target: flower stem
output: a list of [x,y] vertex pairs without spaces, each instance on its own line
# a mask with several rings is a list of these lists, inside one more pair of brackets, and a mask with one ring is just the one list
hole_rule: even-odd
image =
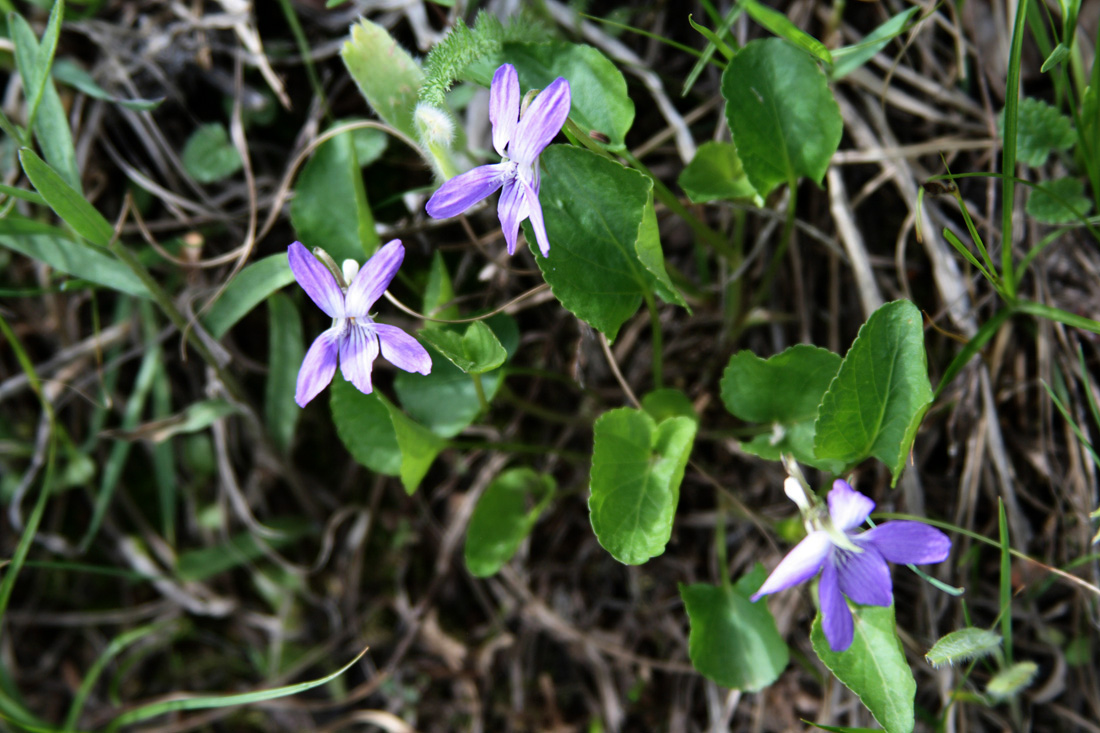
[[489,410],[490,406],[483,386],[481,374],[471,374],[476,393],[481,407],[481,414],[487,414]]
[[655,391],[663,388],[663,351],[662,334],[657,305],[652,291],[645,291],[644,296],[650,315],[653,358],[653,380]]

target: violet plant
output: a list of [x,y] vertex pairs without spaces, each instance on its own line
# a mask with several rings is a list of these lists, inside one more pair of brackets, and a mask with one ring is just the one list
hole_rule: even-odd
[[571,101],[569,81],[559,77],[535,96],[531,103],[521,105],[519,77],[514,66],[505,63],[496,70],[491,83],[489,115],[492,127],[492,145],[502,159],[500,163],[480,166],[448,180],[431,196],[425,208],[430,217],[449,218],[464,212],[499,189],[498,214],[509,254],[514,255],[520,223],[529,218],[541,253],[545,257],[549,255],[550,247],[538,194],[540,186],[539,156],[560,131],[569,113]]
[[875,505],[874,501],[852,488],[846,480],[837,479],[827,497],[827,511],[809,499],[812,495],[797,477],[789,477],[785,483],[786,494],[800,507],[808,535],[790,551],[751,597],[753,601],[802,583],[821,573],[819,592],[822,622],[825,636],[832,651],[844,651],[851,646],[854,636],[852,617],[844,598],[863,605],[888,606],[893,602],[892,583],[887,562],[918,565],[941,562],[947,558],[952,543],[942,531],[915,521],[892,520],[860,533],[854,531],[865,523]]
[[[439,455],[510,452],[516,464],[498,470],[469,516],[464,559],[473,576],[489,577],[512,561],[545,512],[565,509],[548,459],[570,450],[508,441],[516,409],[579,429],[584,450],[567,456],[588,466],[587,517],[598,544],[623,565],[641,565],[665,553],[673,539],[682,484],[707,476],[692,460],[696,444],[707,440],[724,459],[731,423],[750,434],[737,447],[752,460],[786,463],[785,491],[800,509],[806,533],[784,557],[730,570],[725,525],[731,512],[725,486],[715,492],[715,579],[679,587],[690,632],[687,657],[710,682],[735,690],[760,690],[776,682],[791,660],[788,644],[808,645],[886,730],[908,732],[916,725],[916,679],[899,640],[890,563],[925,566],[948,560],[952,540],[941,530],[914,519],[890,519],[861,532],[877,503],[848,483],[860,472],[880,477],[880,501],[904,474],[932,400],[1010,315],[1025,313],[1100,332],[1095,320],[1020,299],[1016,287],[1042,246],[1014,265],[1009,247],[998,270],[963,207],[976,255],[948,232],[948,239],[1006,301],[1006,310],[982,329],[948,366],[936,394],[932,392],[921,309],[909,300],[865,304],[866,320],[844,354],[801,342],[764,358],[746,349],[729,355],[774,284],[793,234],[801,182],[822,184],[844,127],[831,85],[913,25],[914,9],[892,17],[865,43],[830,50],[755,0],[741,0],[736,7],[778,35],[731,48],[714,31],[698,72],[716,48],[722,55],[723,134],[696,149],[679,140],[686,166],[678,180],[694,210],[626,149],[635,109],[619,67],[594,47],[511,32],[497,21],[457,26],[421,66],[380,26],[364,20],[355,26],[341,56],[380,121],[351,123],[411,145],[440,179],[453,174],[489,145],[460,150],[445,92],[460,77],[489,90],[490,143],[500,159],[450,177],[398,224],[375,222],[360,167],[375,152],[349,129],[320,146],[299,178],[290,220],[300,238],[342,256],[341,268],[322,249],[312,255],[301,242],[250,265],[196,323],[207,333],[197,337],[171,297],[118,240],[117,231],[82,195],[71,142],[37,138],[67,125],[47,68],[60,31],[63,3],[56,3],[41,47],[21,15],[11,15],[17,66],[31,99],[18,160],[35,193],[5,185],[5,193],[31,205],[48,204],[73,230],[55,232],[29,217],[19,218],[0,244],[105,288],[155,302],[197,351],[238,405],[248,402],[203,338],[223,338],[252,307],[270,298],[272,351],[294,358],[271,359],[264,414],[283,449],[291,449],[298,412],[321,393],[341,370],[329,403],[336,432],[355,460],[375,475],[397,477],[410,495],[426,482]],[[515,255],[522,222],[539,252],[518,252],[539,267],[522,273],[485,268],[495,288],[452,277],[442,247],[428,258],[429,236],[420,240],[400,286],[420,295],[423,326],[415,336],[376,319],[371,310],[393,282],[407,255],[400,239],[382,245],[378,232],[425,226],[421,213],[440,220],[460,215],[499,190],[497,214],[508,255]],[[546,292],[546,307],[580,322],[576,359],[604,358],[620,389],[578,387],[578,415],[527,403],[505,382],[547,373],[557,354],[532,356],[514,313],[516,304]],[[1001,669],[986,686],[989,704],[1015,699],[1037,673],[1034,662],[1013,660],[1010,543],[1003,511],[996,546],[1002,554],[1000,634],[984,629],[958,629],[934,644],[928,658],[938,665],[993,656]],[[715,229],[699,210],[713,201],[760,207],[786,186],[785,224],[756,296],[740,291],[746,259],[739,236]],[[722,303],[712,347],[726,369],[705,395],[667,386],[663,375],[666,341],[696,308]],[[800,628],[783,638],[764,598],[818,577],[818,607],[808,640]],[[293,280],[332,321],[304,351],[300,316],[290,296],[276,292]],[[687,223],[697,251],[666,266],[664,226],[672,215]],[[650,364],[619,364],[612,348],[636,342],[648,327]],[[96,536],[114,488],[100,490],[83,548]],[[812,490],[794,461],[811,466],[831,489],[822,500]],[[401,371],[375,387],[374,362],[380,354]],[[1096,124],[1082,117],[1081,150],[1100,144]],[[1,615],[23,559],[19,557],[0,585]],[[500,282],[522,293],[506,302],[490,303]],[[636,395],[620,366],[653,385]],[[954,596],[963,592],[920,572],[921,579]],[[151,346],[159,349],[153,317],[142,315]],[[728,416],[704,409],[715,391]],[[584,374],[576,372],[552,377],[574,386]],[[154,375],[156,350],[138,372]],[[1061,204],[1077,220],[1089,209]],[[632,324],[644,302],[650,319]],[[472,212],[470,231],[488,225]],[[737,275],[710,279],[709,267]],[[783,521],[756,525],[784,533]],[[931,645],[924,628],[909,635]],[[1095,87],[1083,100],[1096,109]]]
[[295,400],[302,408],[332,381],[338,362],[344,378],[365,395],[373,391],[371,376],[374,361],[380,352],[389,361],[402,370],[428,375],[432,369],[431,357],[420,343],[397,327],[375,322],[369,311],[392,281],[404,257],[404,248],[399,240],[392,240],[361,267],[353,260],[345,260],[341,272],[334,272],[297,241],[288,247],[289,266],[297,282],[318,307],[334,320],[332,326],[314,340],[304,358],[298,374]]

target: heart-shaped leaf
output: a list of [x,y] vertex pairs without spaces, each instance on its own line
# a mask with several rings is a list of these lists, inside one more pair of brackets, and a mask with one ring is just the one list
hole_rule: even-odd
[[851,645],[845,652],[836,652],[831,649],[824,635],[820,613],[814,618],[811,634],[811,643],[816,654],[841,682],[855,693],[883,728],[891,733],[910,733],[914,727],[914,703],[916,684],[896,632],[894,606],[887,607],[867,606],[853,607],[854,637]]
[[766,573],[762,565],[757,564],[752,572],[730,587],[715,586],[704,584],[680,585],[680,592],[690,621],[689,656],[695,669],[709,679],[724,687],[749,691],[760,690],[774,682],[789,662],[789,651],[779,634],[774,620],[765,602],[754,603],[748,599],[763,583]]
[[621,407],[604,414],[596,421],[589,504],[591,522],[599,543],[621,562],[628,564],[640,564],[663,553],[671,535],[672,523],[678,501],[680,485],[696,432],[696,422],[688,417],[670,417],[659,423],[643,411]]
[[836,460],[851,466],[873,455],[890,467],[896,485],[920,423],[933,398],[928,376],[921,313],[910,301],[895,301],[879,307],[862,327],[823,399],[815,426],[814,451],[818,458]]
[[477,577],[493,576],[514,555],[520,544],[529,534],[553,495],[556,484],[551,476],[537,473],[529,468],[517,468],[503,472],[490,483],[476,505],[467,530],[465,549],[465,561],[470,572]]
[[833,154],[839,145],[843,124],[838,105],[833,97],[824,74],[810,55],[778,38],[751,41],[737,53],[727,66],[722,78],[722,93],[726,100],[726,114],[744,170],[756,191],[765,196],[781,183],[794,184],[799,176],[805,176],[820,184]]

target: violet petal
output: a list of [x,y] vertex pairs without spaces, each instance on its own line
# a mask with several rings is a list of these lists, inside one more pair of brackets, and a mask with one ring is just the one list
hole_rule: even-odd
[[413,337],[397,327],[385,324],[375,323],[374,328],[378,337],[382,356],[388,361],[404,371],[420,373],[426,375],[430,373],[432,365],[431,359],[425,348]]
[[860,535],[857,539],[862,543],[870,543],[880,552],[885,559],[896,563],[919,564],[937,563],[947,558],[951,547],[951,541],[943,532],[935,528],[916,521],[894,520],[880,525]]
[[548,257],[550,248],[541,207],[537,194],[526,182],[520,179],[527,205],[529,216],[539,249],[543,257]]
[[512,255],[515,251],[520,224],[528,215],[527,203],[522,192],[522,185],[517,178],[509,178],[504,183],[502,193],[498,203],[498,217],[501,223],[502,231],[506,241],[508,254]]
[[489,118],[492,126],[492,135],[494,148],[501,157],[507,157],[507,144],[512,140],[519,120],[520,98],[520,86],[516,69],[510,64],[503,64],[497,69],[491,82],[490,93]]
[[510,144],[508,157],[524,165],[534,165],[538,156],[560,131],[569,114],[571,102],[571,93],[569,83],[563,77],[559,77],[541,91],[523,114]]
[[289,266],[296,280],[311,299],[330,317],[339,318],[344,316],[344,296],[333,274],[297,240],[288,247]]
[[853,552],[837,548],[830,562],[836,566],[838,583],[841,591],[853,601],[863,605],[889,606],[892,601],[892,584],[889,568],[881,554],[871,545],[860,543],[861,552]]
[[378,250],[359,270],[348,289],[345,302],[345,311],[348,316],[357,318],[367,316],[371,308],[385,291],[396,274],[403,260],[404,250],[400,240],[394,239]]
[[502,185],[508,164],[503,163],[477,167],[443,183],[426,204],[425,210],[432,218],[448,218],[458,215],[490,195]]
[[843,652],[850,647],[854,637],[854,629],[851,613],[839,587],[836,567],[831,563],[827,563],[822,573],[819,585],[819,599],[821,611],[823,632],[830,647],[834,652]]
[[295,401],[300,407],[304,407],[331,382],[336,369],[339,349],[340,332],[335,328],[330,328],[322,333],[313,341],[302,362],[297,378]]
[[826,561],[831,545],[828,535],[822,531],[814,531],[809,534],[785,556],[751,598],[754,602],[765,595],[783,590],[803,582],[814,576]]
[[355,325],[351,325],[340,346],[340,366],[343,376],[359,390],[365,394],[370,394],[372,390],[371,374],[374,361],[379,351],[378,339],[371,328]]
[[875,506],[875,502],[868,497],[855,490],[845,480],[837,479],[827,497],[831,521],[836,528],[842,531],[852,530],[864,523]]

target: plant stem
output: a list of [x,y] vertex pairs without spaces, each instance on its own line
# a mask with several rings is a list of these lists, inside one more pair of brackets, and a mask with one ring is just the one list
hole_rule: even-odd
[[662,333],[657,305],[652,291],[646,290],[643,295],[650,314],[653,361],[652,366],[654,387],[655,391],[663,388],[663,344]]
[[487,414],[490,408],[483,385],[481,374],[471,374],[475,390],[480,404],[481,414]]

